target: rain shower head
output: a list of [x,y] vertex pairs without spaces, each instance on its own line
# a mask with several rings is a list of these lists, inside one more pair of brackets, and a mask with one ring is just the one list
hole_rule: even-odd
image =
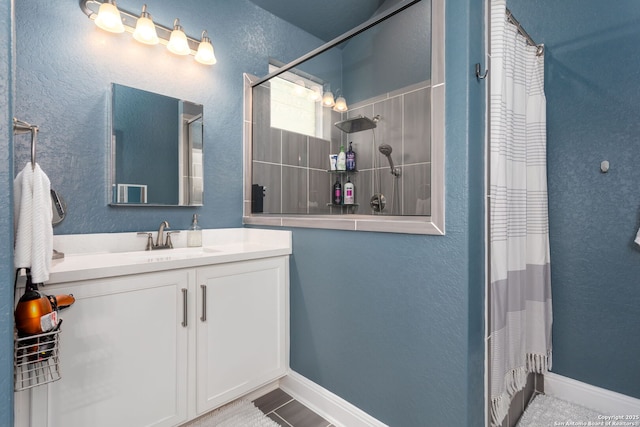
[[359,116],[342,121],[338,122],[334,124],[337,128],[346,133],[353,133],[376,128],[378,119],[378,115],[373,119],[360,115]]
[[395,168],[392,158],[391,159],[392,147],[388,144],[381,144],[378,148],[380,153],[386,156],[388,160],[390,167],[390,171],[393,175],[397,177],[400,176],[400,170],[399,168]]

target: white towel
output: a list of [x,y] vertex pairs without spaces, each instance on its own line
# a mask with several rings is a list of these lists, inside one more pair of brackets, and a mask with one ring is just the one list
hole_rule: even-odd
[[52,210],[49,179],[36,162],[34,169],[29,162],[17,176],[14,182],[14,209],[15,247],[14,262],[16,268],[30,268],[33,283],[42,283],[48,280],[53,252]]
[[635,241],[636,244],[640,245],[640,229],[639,229],[636,236]]

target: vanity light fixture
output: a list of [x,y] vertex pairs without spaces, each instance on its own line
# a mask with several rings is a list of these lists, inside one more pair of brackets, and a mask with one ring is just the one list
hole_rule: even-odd
[[114,33],[121,33],[125,31],[124,25],[123,25],[120,13],[114,0],[107,0],[100,5],[98,13],[95,22],[98,27],[106,31]]
[[217,61],[215,55],[213,46],[209,37],[206,30],[203,30],[201,39],[195,58],[195,60],[200,63],[206,65],[214,65]]
[[295,81],[294,94],[297,96],[304,96],[306,90],[305,82],[301,79],[299,79]]
[[190,48],[186,36],[180,23],[178,17],[174,21],[173,31],[171,32],[170,39],[167,45],[167,49],[171,52],[177,55],[186,55],[190,54]]
[[333,107],[335,104],[334,96],[332,92],[330,91],[326,91],[323,96],[322,98],[322,102],[323,106],[328,107]]
[[193,55],[198,63],[212,65],[217,62],[211,41],[205,29],[200,40],[186,35],[177,18],[172,28],[154,23],[145,4],[142,8],[142,13],[138,15],[118,8],[114,0],[79,0],[81,10],[102,29],[113,33],[130,32],[136,40],[142,43],[151,45],[160,43],[166,46],[172,53],[183,56]]
[[348,109],[345,98],[343,96],[339,96],[336,100],[334,105],[333,110],[339,112],[346,112]]
[[150,15],[147,11],[147,6],[145,3],[142,8],[141,14],[137,21],[135,30],[133,34],[134,39],[144,44],[155,45],[159,43],[159,41],[156,30],[155,26]]
[[322,100],[322,89],[319,85],[316,85],[312,86],[311,91],[309,95],[309,100],[312,101],[317,102]]

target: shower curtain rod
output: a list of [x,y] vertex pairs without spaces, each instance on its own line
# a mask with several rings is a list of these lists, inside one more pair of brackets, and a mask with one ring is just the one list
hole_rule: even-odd
[[528,44],[537,48],[536,56],[541,56],[544,52],[544,44],[537,44],[533,39],[526,31],[519,22],[513,15],[510,10],[506,7],[506,12],[507,20],[514,25],[515,25],[519,33],[526,39]]

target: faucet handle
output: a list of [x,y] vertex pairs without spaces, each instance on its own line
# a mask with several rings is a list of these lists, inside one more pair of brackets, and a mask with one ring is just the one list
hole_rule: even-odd
[[178,230],[175,231],[168,231],[166,234],[166,239],[165,246],[170,247],[168,248],[173,248],[173,247],[170,235],[173,234],[177,234],[181,232]]
[[147,236],[147,245],[145,250],[149,251],[152,250],[153,244],[153,240],[152,233],[150,232],[138,232],[137,235],[140,236]]

